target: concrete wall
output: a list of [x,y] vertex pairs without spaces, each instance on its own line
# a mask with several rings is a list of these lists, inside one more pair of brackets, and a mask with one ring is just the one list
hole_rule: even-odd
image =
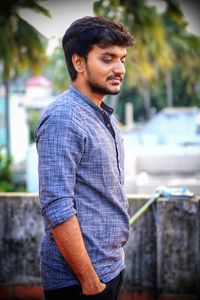
[[[125,249],[127,270],[126,268],[125,282],[120,300],[146,299],[150,300],[161,299],[184,299],[191,300],[200,298],[199,286],[200,280],[200,257],[199,253],[200,245],[200,239],[199,220],[200,216],[199,207],[199,199],[197,197],[189,201],[170,201],[161,199],[146,212],[131,228],[130,237]],[[40,212],[38,198],[36,194],[0,194],[0,299],[43,299],[40,283],[39,256],[39,247],[43,231],[43,222]],[[131,216],[136,211],[148,200],[149,196],[135,195],[129,197],[130,206],[129,211]]]
[[0,197],[0,283],[6,284],[17,283],[40,283],[39,260],[39,246],[43,232],[43,221],[40,214],[38,199],[37,195],[19,194],[2,194]]

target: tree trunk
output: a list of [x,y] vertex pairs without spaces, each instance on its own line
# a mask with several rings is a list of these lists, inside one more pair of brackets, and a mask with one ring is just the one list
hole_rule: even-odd
[[168,69],[166,71],[166,91],[167,103],[167,107],[173,107],[173,93],[172,80],[172,76],[171,71],[172,70]]

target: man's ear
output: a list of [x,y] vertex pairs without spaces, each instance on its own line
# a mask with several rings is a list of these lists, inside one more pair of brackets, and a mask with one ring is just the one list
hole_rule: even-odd
[[79,73],[82,73],[84,69],[84,59],[78,55],[77,54],[73,54],[72,58],[72,62],[76,71]]

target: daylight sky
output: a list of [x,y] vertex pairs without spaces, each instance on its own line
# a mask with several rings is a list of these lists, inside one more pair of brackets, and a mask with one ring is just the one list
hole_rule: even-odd
[[[48,0],[41,3],[48,9],[51,14],[52,18],[48,18],[39,14],[33,13],[29,10],[23,10],[20,15],[28,21],[35,27],[44,35],[48,38],[57,38],[62,37],[64,33],[67,28],[74,20],[82,17],[87,15],[92,17],[93,13],[93,4],[95,0]],[[188,31],[200,36],[200,18],[199,14],[200,10],[200,1],[192,0],[180,0],[182,10],[186,18],[189,23],[188,27]],[[163,0],[148,0],[148,2],[156,4],[161,10],[163,6]]]

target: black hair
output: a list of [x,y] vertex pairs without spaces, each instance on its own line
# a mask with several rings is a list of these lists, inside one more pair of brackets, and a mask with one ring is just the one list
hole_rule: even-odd
[[62,40],[62,44],[65,56],[67,66],[72,82],[77,78],[77,73],[72,62],[72,57],[74,53],[86,59],[88,54],[92,48],[92,46],[97,45],[102,48],[113,45],[123,46],[128,47],[133,45],[134,38],[132,37],[127,28],[120,24],[118,24],[109,19],[100,16],[94,17],[87,17],[89,16],[74,21],[71,25],[66,31],[64,35]]

